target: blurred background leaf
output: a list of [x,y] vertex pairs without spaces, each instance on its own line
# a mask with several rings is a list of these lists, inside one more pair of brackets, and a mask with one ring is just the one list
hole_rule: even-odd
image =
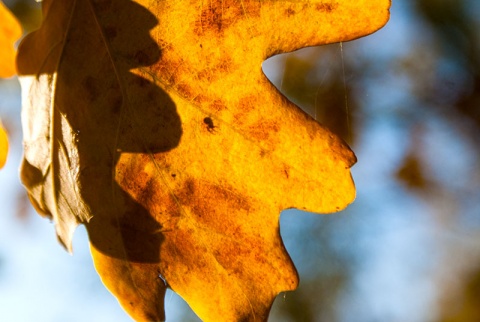
[[8,149],[8,139],[7,134],[2,124],[1,119],[0,120],[0,170],[5,164],[7,159]]
[[21,27],[19,23],[15,17],[5,5],[0,0],[0,77],[4,78],[13,76],[15,73],[15,51],[14,44],[20,37],[22,33]]

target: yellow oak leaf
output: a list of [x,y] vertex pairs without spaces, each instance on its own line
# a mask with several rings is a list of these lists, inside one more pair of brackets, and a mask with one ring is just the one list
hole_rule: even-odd
[[312,0],[308,1],[238,0],[209,1],[45,0],[43,4],[44,20],[39,30],[27,36],[20,46],[17,60],[23,96],[24,158],[22,169],[22,180],[36,209],[54,220],[59,240],[70,250],[73,231],[78,223],[86,224],[96,268],[104,283],[130,315],[138,321],[164,320],[163,299],[167,286],[182,296],[203,321],[264,321],[278,292],[296,289],[298,282],[297,273],[283,245],[279,231],[279,216],[282,209],[295,208],[322,213],[337,212],[354,200],[355,190],[349,169],[355,162],[355,155],[341,140],[282,96],[262,73],[261,64],[268,56],[305,47],[349,40],[372,33],[384,25],[388,19],[389,0]]
[[1,118],[0,120],[0,169],[3,168],[6,162],[8,153],[8,139],[7,134],[5,130],[2,125]]
[[22,30],[20,25],[17,20],[4,4],[1,0],[0,1],[0,77],[5,78],[13,76],[15,73],[15,54],[14,43],[19,39],[22,34]]

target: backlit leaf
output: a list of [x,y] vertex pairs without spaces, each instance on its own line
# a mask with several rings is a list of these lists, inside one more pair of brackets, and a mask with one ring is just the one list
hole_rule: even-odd
[[18,65],[22,84],[25,157],[22,168],[22,179],[37,210],[54,220],[60,241],[70,250],[73,230],[78,223],[86,223],[95,265],[104,283],[133,318],[142,322],[164,319],[163,299],[167,286],[180,294],[204,321],[265,321],[273,301],[278,292],[296,289],[298,282],[297,273],[283,245],[279,232],[279,211],[292,207],[322,213],[334,212],[344,208],[354,199],[355,191],[349,169],[355,163],[355,156],[341,140],[283,97],[262,73],[261,64],[267,57],[303,47],[350,40],[373,32],[385,24],[388,18],[389,0],[369,1],[306,1],[240,0],[212,1],[44,0],[44,21],[40,29],[26,37],[19,48]]

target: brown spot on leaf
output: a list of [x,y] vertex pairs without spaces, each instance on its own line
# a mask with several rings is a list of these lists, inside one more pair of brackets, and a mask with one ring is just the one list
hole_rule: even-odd
[[197,25],[196,31],[197,33],[201,32],[202,33],[208,30],[220,32],[222,29],[223,21],[222,12],[221,8],[216,7],[212,5],[208,5],[206,9],[202,10],[200,21]]
[[178,94],[187,99],[191,100],[194,96],[196,92],[195,90],[190,87],[190,85],[186,84],[177,84],[176,87]]
[[233,61],[229,55],[225,54],[220,60],[219,62],[207,68],[200,70],[197,75],[199,79],[204,81],[211,82],[216,81],[222,78],[225,73],[230,73],[232,69]]
[[285,10],[285,15],[289,17],[295,14],[296,13],[295,10],[291,9],[293,8],[289,8]]
[[206,96],[202,94],[200,94],[196,96],[192,99],[193,102],[197,104],[201,104],[205,102],[208,102],[209,100],[210,99]]
[[[188,179],[184,184],[181,190],[178,192],[177,197],[182,206],[189,208],[194,218],[203,225],[208,225],[209,228],[217,232],[233,234],[239,229],[241,229],[241,222],[236,222],[240,219],[228,215],[224,210],[227,209],[234,209],[242,211],[247,214],[251,207],[248,198],[233,187],[226,184],[222,186],[212,184],[205,181],[196,181]],[[215,200],[215,203],[204,202],[207,200]]]
[[236,113],[235,117],[237,122],[237,124],[241,125],[244,124],[244,120],[247,115],[255,108],[255,103],[257,99],[255,95],[250,95],[242,97],[241,97],[238,103],[238,107],[234,108],[234,109]]
[[287,179],[289,178],[290,168],[289,166],[285,165],[284,166],[284,172]]
[[246,113],[248,113],[251,109],[255,108],[253,106],[255,101],[257,99],[255,95],[248,95],[250,96],[245,96],[240,98],[239,105],[238,103],[239,107],[238,109]]
[[[158,76],[166,86],[175,86],[178,82],[178,75],[185,71],[181,69],[183,63],[173,60],[165,59],[161,59],[154,65],[149,67],[152,73]],[[162,48],[168,45],[163,46],[159,46]]]
[[223,101],[219,99],[216,99],[209,105],[210,109],[214,112],[219,112],[223,110],[227,109],[227,107]]
[[189,179],[185,181],[183,192],[185,196],[185,197],[189,198],[193,198],[193,195],[195,191],[195,184],[194,180],[190,179]]
[[260,120],[249,127],[248,134],[251,137],[257,140],[267,140],[270,136],[270,135],[274,134],[279,131],[279,126],[278,122],[269,120],[265,121],[266,120]]
[[151,200],[153,200],[155,196],[155,190],[157,186],[157,183],[153,176],[143,173],[143,178],[139,179],[144,182],[141,189],[138,185],[136,188],[137,197],[137,201],[141,204],[147,204],[151,203]]
[[221,34],[226,29],[238,21],[250,17],[258,17],[260,14],[260,2],[256,1],[249,1],[227,0],[225,1],[216,1],[210,2],[202,8],[200,16],[196,22],[194,32],[198,35],[203,35],[209,32],[212,32],[216,34]]
[[338,6],[338,4],[336,3],[319,3],[321,4],[317,4],[315,8],[316,8],[316,10],[324,12],[331,12],[337,8]]

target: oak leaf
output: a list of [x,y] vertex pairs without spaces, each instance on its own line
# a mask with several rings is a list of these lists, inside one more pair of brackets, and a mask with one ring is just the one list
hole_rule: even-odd
[[1,0],[0,3],[0,77],[5,78],[13,76],[15,73],[15,54],[14,43],[19,39],[22,34],[22,30],[20,25],[18,21],[12,13],[11,13]]
[[281,210],[291,207],[323,213],[339,211],[354,199],[355,191],[349,169],[355,163],[355,156],[343,142],[282,96],[262,73],[261,64],[267,57],[303,47],[350,40],[373,32],[385,24],[388,18],[389,0],[313,0],[309,1],[239,0],[210,1],[44,0],[44,21],[39,30],[27,36],[20,46],[17,61],[22,84],[25,157],[22,166],[22,180],[37,211],[54,219],[59,240],[71,251],[71,235],[79,222],[86,225],[96,268],[104,283],[134,320],[164,320],[163,299],[167,286],[181,295],[201,319],[211,321],[266,321],[273,300],[280,291],[294,290],[298,283],[297,273],[283,245],[279,232],[279,215]]

